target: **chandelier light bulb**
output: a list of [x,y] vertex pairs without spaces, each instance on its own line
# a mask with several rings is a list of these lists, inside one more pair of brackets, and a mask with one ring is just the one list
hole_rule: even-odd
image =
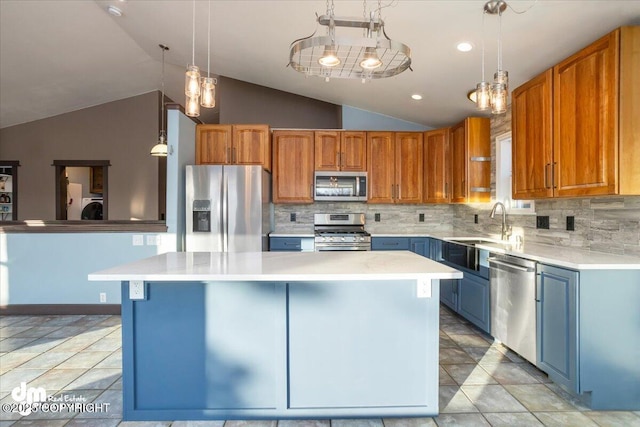
[[377,68],[381,66],[382,62],[379,58],[375,47],[367,47],[364,54],[363,59],[360,63],[360,66],[366,70],[372,70]]
[[478,110],[482,111],[487,110],[490,106],[490,86],[488,82],[481,82],[477,84],[476,91],[476,105]]
[[335,46],[326,45],[322,56],[318,59],[318,63],[323,66],[328,67],[334,67],[340,64],[341,62],[337,55]]
[[192,98],[200,96],[200,72],[198,67],[194,65],[189,65],[186,72],[185,77],[185,95]]
[[191,97],[187,96],[186,98],[185,107],[185,114],[190,117],[198,117],[200,114],[200,106],[198,101],[200,97]]
[[215,107],[215,79],[211,77],[202,78],[202,88],[201,99],[200,106],[207,108],[211,108]]
[[507,112],[507,91],[505,83],[494,83],[491,87],[491,105],[493,114],[501,114]]

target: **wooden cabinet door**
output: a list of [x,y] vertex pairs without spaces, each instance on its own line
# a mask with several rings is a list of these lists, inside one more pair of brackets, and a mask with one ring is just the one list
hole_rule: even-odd
[[231,163],[235,164],[250,165],[262,165],[268,172],[271,168],[271,156],[270,129],[268,125],[233,125],[233,142],[231,156]]
[[425,132],[424,137],[424,195],[423,199],[425,203],[449,203],[450,182],[449,151],[449,128],[445,128],[436,130]]
[[451,128],[450,139],[451,191],[451,203],[462,203],[466,201],[467,193],[466,189],[467,181],[467,173],[466,136],[465,121]]
[[336,131],[314,131],[315,161],[315,170],[320,171],[340,171],[341,139],[340,132]]
[[395,157],[396,151],[394,145],[394,132],[367,132],[367,162],[369,170],[368,177],[368,203],[393,203],[395,194]]
[[533,199],[553,196],[553,188],[551,180],[551,169],[553,161],[552,120],[552,88],[553,70],[549,69],[513,91],[512,96],[512,195],[513,199]]
[[231,161],[232,135],[232,125],[196,125],[196,164],[229,164]]
[[341,134],[341,144],[340,161],[341,170],[346,171],[367,171],[366,132],[360,131],[343,131]]
[[555,169],[554,183],[556,196],[578,196],[616,194],[618,190],[617,173],[618,139],[619,31],[614,31],[554,67],[554,155]]
[[272,135],[273,139],[273,203],[313,203],[314,144],[314,131],[274,131]]
[[423,134],[420,132],[397,132],[395,135],[395,186],[395,203],[422,203],[423,170]]
[[490,118],[470,117],[465,120],[466,155],[465,159],[467,172],[467,177],[465,189],[467,203],[482,203],[490,201],[491,193],[491,151],[490,128]]

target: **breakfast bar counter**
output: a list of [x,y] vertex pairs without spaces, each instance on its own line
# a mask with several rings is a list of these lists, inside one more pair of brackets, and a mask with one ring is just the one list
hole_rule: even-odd
[[91,274],[88,279],[98,281],[113,280],[122,281],[123,372],[123,419],[128,420],[208,420],[434,416],[438,414],[438,361],[439,279],[461,278],[463,273],[412,253],[399,252],[222,253],[169,253]]

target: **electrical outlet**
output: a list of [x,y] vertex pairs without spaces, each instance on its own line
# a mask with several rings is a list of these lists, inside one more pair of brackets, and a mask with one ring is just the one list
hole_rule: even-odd
[[478,214],[474,214],[474,223],[477,224],[478,224],[479,221]]
[[296,213],[290,213],[290,222],[296,222],[296,217],[297,217]]
[[418,221],[420,222],[424,222],[425,220],[425,215],[424,213],[421,213],[420,212],[419,217]]
[[376,222],[380,222],[381,218],[381,217],[380,213],[375,213],[374,216],[374,221]]
[[107,301],[107,297],[105,292],[99,294],[99,299],[100,303],[106,303]]
[[549,216],[537,216],[536,219],[536,228],[539,229],[549,229]]
[[159,243],[159,236],[155,235],[147,235],[146,238],[146,244],[149,246],[157,246]]
[[431,296],[431,281],[429,280],[418,280],[417,285],[417,298],[430,298]]
[[129,283],[129,298],[132,300],[145,300],[145,284],[143,280],[131,280]]
[[569,231],[575,231],[575,217],[573,216],[567,216],[566,219],[566,230]]
[[142,235],[133,235],[132,242],[133,246],[143,246],[144,244],[144,236]]

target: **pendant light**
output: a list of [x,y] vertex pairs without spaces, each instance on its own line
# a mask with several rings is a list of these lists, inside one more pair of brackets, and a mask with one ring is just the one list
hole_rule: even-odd
[[335,27],[334,6],[332,1],[331,8],[329,8],[329,3],[327,0],[327,14],[329,17],[329,25],[327,29],[327,34],[330,40],[330,44],[326,45],[325,46],[322,56],[318,59],[318,63],[324,67],[334,67],[340,64],[341,61],[337,55],[337,49],[335,43]]
[[482,68],[481,72],[482,74],[482,78],[481,82],[477,84],[475,96],[476,96],[475,100],[478,110],[482,111],[487,110],[490,106],[490,87],[489,83],[485,79],[485,47],[484,30],[484,26],[485,16],[486,12],[483,12],[482,19]]
[[187,66],[187,70],[185,76],[185,93],[186,97],[185,106],[185,115],[192,117],[198,117],[200,114],[199,106],[200,86],[200,74],[199,69],[195,64],[195,6],[196,2],[193,0],[192,36],[192,63]]
[[211,0],[209,0],[208,5],[208,41],[207,45],[208,51],[207,77],[202,77],[201,100],[200,106],[207,108],[211,108],[215,107],[215,79],[210,76],[210,56],[211,48],[210,50],[211,30]]
[[165,122],[165,105],[164,94],[165,86],[164,82],[165,68],[165,53],[170,48],[160,43],[159,46],[162,50],[162,72],[161,85],[162,89],[161,100],[161,128],[159,136],[158,142],[151,150],[150,155],[158,157],[166,157],[168,153],[168,147],[166,139]]

